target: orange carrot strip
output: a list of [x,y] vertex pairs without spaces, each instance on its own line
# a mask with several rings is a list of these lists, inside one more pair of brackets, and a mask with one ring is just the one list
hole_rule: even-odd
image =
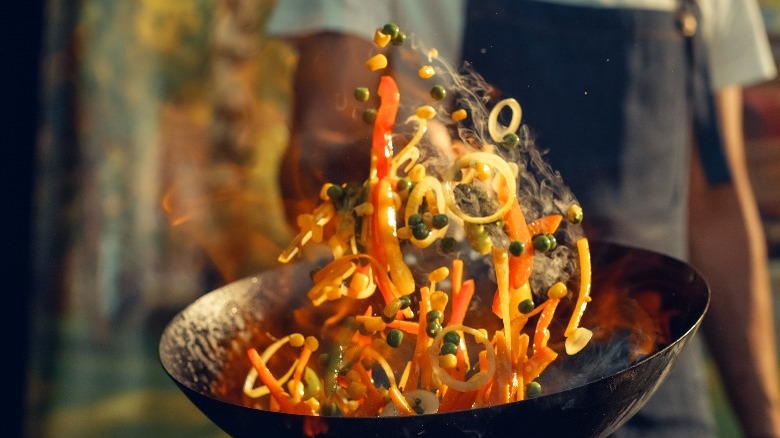
[[396,319],[386,324],[387,327],[394,328],[404,331],[404,332],[417,335],[419,332],[419,322]]
[[400,412],[404,415],[414,415],[415,413],[397,386],[393,385],[388,389],[388,394],[391,400],[398,408]]
[[261,380],[269,389],[270,393],[273,398],[279,405],[282,412],[289,413],[294,413],[294,406],[282,388],[280,384],[267,367],[265,363],[256,349],[250,348],[247,353],[252,364]]
[[523,334],[518,337],[517,358],[515,365],[515,373],[518,379],[517,386],[517,391],[514,398],[518,401],[524,400],[526,396],[525,389],[526,382],[523,376],[523,366],[528,359],[527,355],[527,351],[529,343],[529,337],[527,334]]
[[423,373],[424,363],[428,356],[427,351],[429,339],[426,332],[426,317],[427,313],[430,309],[429,297],[430,293],[429,287],[425,286],[420,288],[420,293],[421,297],[419,303],[419,312],[418,310],[419,323],[417,337],[410,374],[405,389],[412,390],[417,388],[419,380]]
[[524,382],[530,382],[537,378],[543,371],[546,367],[556,359],[558,355],[555,351],[548,347],[543,347],[522,365],[522,377]]
[[557,230],[562,220],[563,216],[559,214],[553,214],[541,217],[534,220],[527,225],[529,232],[532,236],[539,234],[552,234]]
[[544,305],[544,307],[538,319],[534,335],[533,344],[533,350],[536,354],[541,348],[546,348],[550,335],[549,326],[553,319],[554,314],[560,300],[556,298],[548,298]]
[[470,303],[475,291],[475,284],[473,279],[469,279],[461,283],[459,295],[453,297],[452,310],[449,325],[462,325]]

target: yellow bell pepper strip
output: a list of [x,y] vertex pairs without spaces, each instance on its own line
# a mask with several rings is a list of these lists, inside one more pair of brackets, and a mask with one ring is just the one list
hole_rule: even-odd
[[549,326],[552,321],[556,309],[560,301],[558,298],[548,298],[544,305],[544,309],[542,310],[536,325],[533,341],[533,349],[534,355],[547,346],[550,335]]
[[580,286],[577,301],[572,315],[564,334],[568,338],[573,335],[579,324],[588,302],[591,301],[590,293],[591,285],[591,263],[588,238],[583,237],[578,240],[577,244],[580,272]]
[[379,239],[375,243],[382,246],[382,253],[385,257],[391,279],[400,294],[405,295],[413,293],[415,289],[414,278],[410,269],[405,262],[396,231],[396,211],[394,201],[394,191],[390,182],[389,178],[383,178],[378,183],[375,189],[376,197],[376,207],[374,217],[376,226],[374,236]]
[[255,348],[249,348],[248,353],[250,361],[257,372],[260,379],[269,389],[270,393],[273,398],[279,405],[282,412],[287,413],[294,413],[294,406],[290,399],[284,391],[281,385],[267,367],[261,356]]

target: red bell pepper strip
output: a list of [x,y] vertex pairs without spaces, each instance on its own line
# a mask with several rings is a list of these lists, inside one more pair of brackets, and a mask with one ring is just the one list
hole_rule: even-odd
[[380,193],[380,181],[388,177],[393,154],[392,131],[397,113],[400,97],[397,85],[393,78],[389,76],[382,76],[377,92],[380,98],[380,103],[374,123],[374,127],[372,139],[371,158],[369,178],[369,195],[375,210],[370,217],[369,223],[371,240],[369,247],[370,254],[378,260],[381,266],[386,267],[388,262],[385,247],[382,241],[381,224],[376,210],[380,204],[382,193]]

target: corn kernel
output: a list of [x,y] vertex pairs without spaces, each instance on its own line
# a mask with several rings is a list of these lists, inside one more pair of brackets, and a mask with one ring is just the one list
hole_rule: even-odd
[[418,74],[420,78],[426,79],[434,76],[435,75],[435,71],[433,67],[429,65],[424,65],[418,70]]
[[419,118],[428,120],[433,118],[436,114],[436,110],[431,106],[430,105],[426,105],[424,106],[418,107],[416,110],[416,114]]
[[468,115],[466,110],[464,109],[458,109],[451,114],[451,119],[456,122],[466,119]]
[[384,68],[388,66],[388,61],[384,54],[377,54],[369,59],[365,62],[366,67],[373,71],[379,70]]
[[307,336],[305,342],[305,347],[313,352],[317,350],[319,346],[319,342],[316,338],[312,336]]
[[304,344],[305,340],[304,336],[299,333],[295,333],[290,335],[290,339],[289,342],[291,346],[296,348],[301,346]]
[[566,285],[562,282],[558,282],[549,288],[548,293],[548,297],[552,299],[561,299],[567,295],[568,291]]
[[476,175],[478,179],[483,181],[489,178],[491,174],[490,166],[483,162],[478,162],[473,165]]
[[428,277],[429,281],[434,282],[438,282],[444,280],[449,274],[449,270],[447,266],[443,266],[431,272]]
[[374,36],[373,41],[378,47],[383,48],[387,46],[391,40],[391,36],[384,33],[380,29],[376,29]]
[[429,299],[432,310],[437,310],[443,313],[448,301],[449,297],[445,292],[441,291],[436,291],[431,294]]
[[370,282],[369,277],[365,274],[361,272],[356,272],[352,277],[349,287],[350,291],[354,294],[358,294],[364,290],[369,286]]
[[457,365],[457,359],[456,355],[452,354],[447,354],[439,357],[439,364],[442,368],[449,369],[455,368]]
[[567,214],[567,220],[572,223],[578,223],[582,222],[583,216],[582,208],[578,204],[574,204],[569,207]]

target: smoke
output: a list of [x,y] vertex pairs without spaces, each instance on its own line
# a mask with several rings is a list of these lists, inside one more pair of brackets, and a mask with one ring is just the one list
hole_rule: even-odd
[[[516,147],[508,148],[494,141],[490,132],[490,113],[499,101],[492,86],[466,62],[457,69],[447,60],[439,57],[437,51],[427,47],[413,36],[408,40],[413,54],[407,53],[400,57],[410,65],[405,69],[410,73],[423,65],[432,65],[437,75],[424,81],[418,77],[413,80],[405,79],[400,83],[413,83],[416,91],[410,94],[414,98],[421,96],[420,90],[427,90],[434,84],[443,85],[447,91],[447,98],[433,104],[437,110],[436,118],[428,122],[428,132],[418,144],[420,151],[419,162],[424,164],[429,173],[445,180],[451,172],[456,151],[461,153],[491,150],[508,162],[516,170],[517,196],[526,220],[530,221],[550,214],[561,214],[565,217],[570,206],[579,202],[560,176],[545,159],[545,153],[535,145],[531,127],[521,122],[516,132],[520,141]],[[577,270],[577,252],[574,246],[577,239],[584,236],[582,226],[564,219],[555,235],[559,246],[553,251],[535,253],[533,274],[530,281],[532,288],[537,294],[546,292],[547,288],[558,281],[568,281]],[[479,193],[458,193],[459,204],[463,210],[479,215],[484,214],[485,204],[478,201]],[[506,247],[510,242],[499,220],[497,223],[484,225],[494,246]],[[401,113],[411,114],[420,102],[405,98],[402,88]],[[457,255],[465,260],[477,260],[483,257],[465,245]],[[412,135],[412,123],[404,125],[411,132],[396,131],[397,144],[403,145]],[[513,115],[505,108],[499,112],[498,123],[506,126]],[[464,121],[454,122],[451,117],[453,111],[465,109],[469,117]],[[453,222],[462,226],[462,222],[453,216]],[[462,237],[463,229],[455,231]]]

